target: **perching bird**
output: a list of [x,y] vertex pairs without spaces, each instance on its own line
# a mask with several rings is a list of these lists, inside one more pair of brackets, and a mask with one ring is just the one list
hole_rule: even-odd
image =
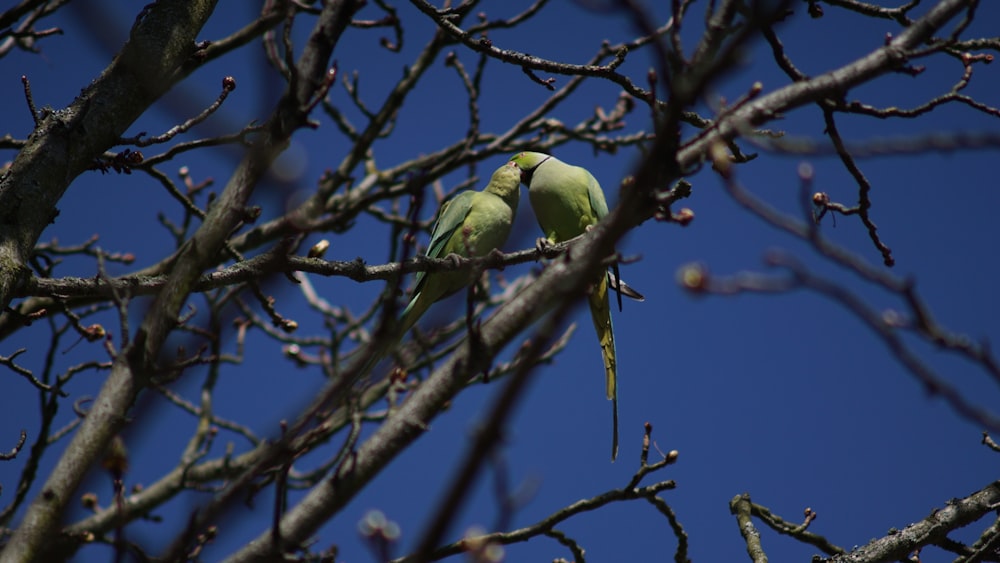
[[[494,172],[487,186],[481,191],[465,191],[444,204],[432,229],[431,239],[425,255],[430,258],[444,258],[453,253],[465,257],[485,256],[505,243],[509,235],[515,216],[519,200],[520,170],[514,162],[508,162]],[[474,281],[473,274],[467,271],[417,272],[413,295],[392,332],[384,338],[383,343],[370,356],[362,369],[362,373],[369,371],[390,349],[394,347],[433,303],[462,289]]]
[[[465,257],[485,256],[505,243],[510,233],[519,201],[519,188],[521,171],[515,163],[508,162],[493,173],[489,182],[483,191],[465,191],[444,204],[433,227],[431,239],[425,255],[430,258],[444,258],[453,253]],[[464,288],[473,281],[468,271],[442,271],[438,272],[418,272],[413,296],[400,318],[400,336],[404,335],[433,303]]]
[[[559,243],[580,235],[607,215],[608,209],[604,194],[598,182],[591,173],[584,168],[567,164],[550,155],[536,152],[522,152],[509,159],[522,169],[522,181],[528,188],[531,205],[547,242]],[[608,291],[609,285],[631,297],[642,301],[642,296],[637,293],[633,295],[616,274],[612,280],[609,275],[602,275],[596,282],[588,297],[592,317],[600,344],[606,373],[606,396],[613,404],[613,437],[612,460],[616,459],[618,448],[617,363]]]

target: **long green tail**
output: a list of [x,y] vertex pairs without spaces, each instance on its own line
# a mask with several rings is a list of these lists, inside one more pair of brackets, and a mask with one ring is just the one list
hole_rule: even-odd
[[405,335],[421,316],[425,313],[432,303],[431,299],[423,298],[418,294],[407,306],[394,326],[390,328],[391,334],[381,336],[383,342],[373,349],[359,374],[359,378],[367,375],[388,353],[400,343]]
[[619,441],[618,421],[617,386],[616,371],[617,367],[615,346],[608,291],[608,277],[602,273],[600,280],[595,286],[588,298],[593,321],[600,344],[606,373],[606,395],[613,405],[613,431],[612,460],[616,459]]

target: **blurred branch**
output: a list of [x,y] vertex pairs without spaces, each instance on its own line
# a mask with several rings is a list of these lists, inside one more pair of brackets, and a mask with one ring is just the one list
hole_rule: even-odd
[[[641,99],[647,97],[648,93],[642,91],[634,85],[630,79],[615,71],[625,60],[627,50],[623,49],[616,53],[613,61],[607,65],[600,66],[592,65],[579,65],[549,61],[526,54],[494,47],[492,41],[485,37],[475,38],[474,34],[482,32],[494,25],[488,24],[474,27],[467,33],[452,21],[452,11],[436,9],[424,0],[410,0],[416,7],[434,20],[436,24],[453,38],[474,51],[481,52],[501,61],[519,65],[527,72],[531,70],[539,70],[566,75],[600,77],[613,81],[634,96]],[[544,85],[551,90],[555,90],[552,84],[532,76],[533,80]],[[669,22],[660,33],[665,33],[669,28]]]
[[998,444],[990,437],[988,432],[984,431],[983,434],[982,443],[987,446],[994,451],[1000,453],[1000,444]]
[[[357,6],[349,1],[329,3],[314,30],[313,38],[296,67],[295,79],[268,122],[267,132],[236,169],[232,179],[209,212],[204,223],[180,251],[162,291],[157,296],[129,346],[118,355],[98,398],[45,484],[46,495],[37,497],[3,552],[6,556],[31,560],[56,547],[51,542],[63,510],[86,473],[78,469],[91,466],[121,426],[138,393],[149,383],[161,347],[177,322],[179,312],[199,274],[213,262],[234,228],[242,221],[247,198],[294,131],[306,124],[315,91],[325,83],[331,53]],[[182,67],[194,53],[194,36],[211,13],[215,3],[167,2],[147,6],[139,16],[130,40],[104,77],[114,77],[117,68],[135,64],[133,57],[142,56],[142,73],[122,76],[117,89],[131,85],[135,99],[114,104],[115,93],[86,108],[87,114],[98,114],[93,108],[106,108],[105,122],[90,124],[89,137],[101,145],[102,132],[116,136],[171,83],[163,77],[182,78]],[[34,202],[29,213],[24,198],[13,208],[0,204],[9,214],[22,207],[13,226],[28,230],[13,238],[0,228],[0,242],[21,241],[17,250],[27,257],[40,231],[51,218],[51,211],[70,179],[80,172],[84,163],[77,157],[76,169],[61,162],[48,163],[63,179],[52,182],[56,190]],[[9,277],[0,280],[0,303],[8,304],[16,277],[16,270],[6,269],[0,275]],[[41,142],[55,142],[55,135],[37,135]],[[17,264],[16,255],[6,255],[3,262]],[[47,156],[57,160],[65,155],[64,150]],[[17,190],[0,190],[0,196],[13,195]],[[38,174],[40,163],[32,163],[31,169]],[[43,148],[36,152],[19,154],[49,154]],[[100,95],[100,85],[89,90]],[[169,38],[169,45],[158,43]],[[6,179],[17,176],[14,170]],[[140,52],[153,47],[154,52]]]
[[[34,52],[40,52],[35,42],[41,38],[64,33],[60,28],[36,29],[36,25],[44,18],[54,13],[69,1],[67,0],[22,0],[21,2],[0,14],[0,57],[7,56],[15,47]],[[23,17],[21,24],[13,25]]]
[[[843,141],[843,150],[856,159],[874,158],[888,156],[907,156],[931,153],[944,153],[971,149],[975,150],[1000,148],[1000,134],[985,131],[981,132],[952,131],[910,135],[893,138],[878,138],[862,141]],[[834,144],[807,137],[786,136],[782,138],[753,138],[747,140],[758,148],[780,154],[803,156],[825,156],[838,154],[838,148]]]
[[[426,561],[444,536],[451,522],[459,511],[482,466],[502,441],[502,431],[508,417],[527,387],[531,373],[567,314],[568,306],[552,314],[518,352],[524,359],[520,367],[506,383],[496,399],[469,447],[463,461],[458,464],[455,475],[425,527],[425,532],[418,542],[414,557],[419,561]],[[474,345],[476,334],[471,334],[470,345]]]
[[[907,319],[901,314],[891,310],[878,312],[855,293],[842,286],[812,274],[798,261],[783,252],[771,252],[766,258],[768,265],[784,268],[791,275],[778,277],[748,273],[727,278],[711,276],[705,266],[691,265],[682,268],[678,276],[683,287],[697,294],[734,294],[746,292],[784,293],[801,287],[827,296],[850,311],[876,333],[885,343],[891,352],[930,392],[941,396],[961,415],[991,430],[1000,431],[1000,418],[989,410],[975,406],[955,388],[918,358],[900,334],[901,330],[912,330],[937,347],[966,358],[977,365],[995,381],[1000,382],[1000,363],[992,354],[988,344],[974,345],[967,337],[950,333],[935,322],[929,308],[916,291],[912,281],[901,280],[875,267],[822,237],[816,224],[811,221],[804,223],[782,214],[751,195],[730,177],[725,182],[728,193],[741,205],[773,226],[810,243],[816,252],[836,265],[897,296],[908,306],[911,318]],[[807,199],[810,171],[803,175],[802,199]]]
[[[895,262],[891,251],[877,233],[877,228],[869,213],[871,206],[871,185],[856,163],[856,159],[864,154],[864,150],[855,151],[848,148],[841,137],[835,118],[835,113],[860,114],[885,119],[893,117],[914,118],[949,103],[963,103],[988,115],[1000,118],[1000,109],[979,102],[960,92],[967,87],[972,77],[975,63],[989,64],[994,59],[991,54],[974,55],[964,51],[959,57],[964,70],[960,80],[946,93],[936,97],[917,107],[910,109],[891,108],[878,109],[856,101],[848,103],[843,100],[843,95],[818,100],[817,104],[823,112],[826,134],[832,142],[834,151],[858,185],[858,205],[843,212],[857,215],[865,226],[874,245],[882,255],[884,264],[891,267]],[[794,81],[804,81],[809,78],[799,71],[789,57],[773,28],[765,26],[762,32],[770,45],[777,65]],[[795,147],[799,150],[805,149],[802,141],[777,140],[760,143],[774,147]],[[907,26],[911,22],[903,16],[907,9],[885,10],[879,14],[884,17],[900,17],[900,22]],[[951,42],[937,42],[919,54],[924,57],[935,50],[948,50]],[[948,143],[948,135],[935,135],[938,142]],[[910,151],[898,146],[891,151],[897,154]],[[919,138],[909,137],[906,144],[919,143]],[[914,69],[917,74],[921,69]]]
[[[239,455],[228,453],[222,458],[211,460],[191,458],[158,481],[125,498],[124,512],[118,514],[113,507],[99,511],[94,515],[71,525],[64,530],[68,537],[80,537],[86,533],[100,534],[109,530],[123,519],[129,521],[140,517],[187,489],[200,488],[209,483],[230,481],[244,476],[259,477],[270,464],[281,463],[294,452],[309,449],[328,440],[341,429],[352,422],[354,408],[362,412],[384,399],[397,380],[392,372],[377,382],[369,385],[361,392],[352,408],[341,408],[331,411],[313,433],[298,435],[292,433],[293,424],[284,434],[289,440],[284,447],[275,449],[270,442],[261,442],[252,450]],[[506,374],[519,369],[525,360],[521,358],[510,363],[497,365],[490,375],[491,380],[499,380]],[[227,506],[234,496],[233,492],[245,490],[239,486],[232,486],[219,492],[222,502],[219,506]],[[541,360],[556,352],[566,343],[568,333],[563,335]],[[198,414],[199,409],[176,396],[172,401],[184,403],[182,407],[193,414]],[[212,514],[214,510],[212,505],[203,507],[201,514]],[[228,428],[225,421],[212,418],[212,423]],[[315,479],[305,475],[291,473],[297,479]],[[304,418],[309,420],[316,411],[313,407]],[[237,426],[232,429],[242,434],[244,430]],[[328,404],[327,400],[319,404]]]
[[[799,81],[757,98],[716,122],[693,140],[683,144],[677,154],[676,162],[681,170],[691,170],[711,155],[713,146],[730,141],[756,128],[797,107],[830,97],[835,97],[853,87],[890,72],[905,61],[910,53],[918,48],[951,19],[967,7],[968,0],[942,0],[912,25],[882,47],[866,56],[839,68],[807,80]],[[636,175],[636,184],[651,192],[660,189],[676,178],[662,177],[663,165],[648,159]],[[638,208],[632,211],[642,218],[647,218],[653,214],[648,206],[644,206],[640,197],[625,200]],[[645,207],[646,213],[640,212]]]
[[[903,300],[910,316],[877,311],[851,292],[815,275],[788,255],[768,256],[783,274],[715,277],[702,265],[683,269],[682,284],[699,293],[784,292],[804,287],[829,297],[860,316],[930,391],[942,394],[952,407],[991,430],[1000,424],[990,412],[974,407],[907,348],[901,331],[912,331],[936,347],[971,359],[1000,382],[1000,367],[988,348],[938,326],[910,281],[898,279],[822,239],[806,188],[801,192],[804,222],[778,214],[746,194],[732,181],[735,167],[757,156],[740,152],[739,138],[771,151],[838,154],[859,185],[860,203],[853,207],[813,197],[821,213],[859,216],[887,264],[892,258],[868,214],[871,187],[855,161],[868,156],[1000,145],[998,136],[962,134],[852,143],[841,140],[834,117],[839,112],[878,118],[917,117],[954,103],[995,118],[1000,111],[965,94],[975,66],[991,57],[959,50],[999,48],[996,39],[961,40],[977,5],[970,0],[941,0],[916,19],[908,17],[916,1],[891,9],[848,0],[826,2],[864,15],[896,21],[905,29],[884,46],[829,73],[811,78],[800,71],[774,31],[794,3],[711,1],[705,12],[705,31],[685,56],[680,28],[691,25],[690,0],[674,0],[662,25],[636,1],[612,3],[631,17],[640,37],[615,45],[605,41],[585,65],[543,59],[496,46],[488,33],[523,24],[549,4],[542,0],[503,20],[472,13],[475,2],[439,9],[422,0],[411,1],[436,27],[378,104],[368,96],[376,69],[362,68],[337,83],[333,52],[345,28],[393,31],[379,42],[391,54],[401,51],[405,29],[394,6],[375,0],[376,19],[354,19],[361,2],[267,0],[253,21],[221,40],[196,43],[193,38],[215,3],[166,0],[143,8],[121,57],[67,109],[55,111],[34,102],[25,79],[26,100],[37,128],[27,140],[0,139],[1,148],[21,151],[0,177],[0,339],[42,318],[52,334],[44,369],[26,369],[11,355],[0,362],[30,380],[42,406],[41,432],[27,457],[15,499],[0,516],[5,527],[26,497],[47,446],[73,433],[73,439],[2,555],[19,559],[67,558],[91,540],[115,545],[116,555],[150,556],[120,537],[121,529],[185,492],[210,492],[162,556],[164,560],[194,559],[221,530],[214,522],[237,502],[257,500],[264,489],[276,490],[271,526],[229,558],[239,562],[310,554],[310,538],[423,433],[448,402],[470,385],[511,374],[415,553],[404,560],[434,559],[542,536],[553,537],[581,561],[584,543],[555,528],[570,517],[623,500],[643,499],[665,518],[678,542],[675,560],[687,561],[687,533],[659,492],[675,486],[670,480],[639,488],[642,478],[676,460],[676,451],[648,466],[649,428],[639,467],[627,486],[572,504],[521,530],[475,535],[439,548],[462,500],[496,446],[511,407],[524,391],[534,367],[562,349],[573,327],[548,347],[547,336],[578,303],[625,233],[650,217],[686,225],[694,214],[669,207],[692,192],[686,177],[710,164],[723,178],[737,202],[811,246],[818,254]],[[643,155],[632,178],[621,180],[621,203],[601,224],[575,241],[547,249],[492,254],[480,259],[405,259],[415,247],[413,235],[428,224],[418,205],[477,183],[476,170],[486,159],[526,149],[549,151],[573,140],[600,154],[632,150]],[[97,238],[72,246],[36,243],[70,181],[87,169],[147,173],[177,202],[182,218],[160,215],[175,250],[155,263],[115,279],[105,273],[104,261],[133,262],[129,252],[109,253],[96,246]],[[178,136],[217,110],[224,97],[155,139],[122,139],[123,131],[165,91],[202,64],[258,39],[287,89],[263,124],[247,120],[242,130],[184,142]],[[157,481],[126,496],[119,486],[115,502],[59,530],[80,480],[135,411],[136,396],[147,386],[159,391],[170,405],[197,420],[178,464]],[[422,333],[393,351],[398,367],[378,378],[363,367],[378,343],[377,320],[393,317],[403,274],[422,271],[498,269],[545,258],[551,260],[535,281],[528,274],[468,304],[468,316]],[[243,362],[247,335],[253,332],[281,347],[289,366],[312,369],[324,384],[292,421],[263,430],[223,418],[212,409],[222,367]],[[296,132],[317,126],[312,110],[320,104],[338,130],[339,163],[319,180],[310,197],[277,218],[250,226],[261,212],[249,198]],[[469,126],[450,142],[397,155],[382,142],[398,134],[396,124],[421,79],[442,63],[449,66]],[[910,61],[939,53],[963,63],[963,75],[950,90],[912,109],[878,108],[844,100],[848,91],[888,73],[920,73]],[[528,79],[553,92],[501,132],[485,131],[483,86],[497,61],[521,66]],[[758,82],[707,119],[690,108],[712,106],[710,87],[734,69],[759,33],[793,83],[765,94]],[[363,214],[386,230],[389,264],[292,256],[313,232],[347,232]],[[191,151],[225,143],[245,150],[219,197],[208,195],[211,177],[195,182],[188,167],[169,175],[159,166]],[[0,57],[14,43],[26,47],[52,31],[31,27],[60,1],[26,0],[0,15]],[[796,526],[737,496],[740,527],[754,556],[764,556],[750,517],[830,553],[839,549],[807,531],[811,516]],[[307,274],[390,281],[380,297],[359,306],[328,302],[316,293]],[[59,430],[50,431],[66,384],[76,374],[112,368],[99,397]],[[759,128],[810,102],[823,108],[830,145],[785,138]],[[305,336],[291,333],[300,323],[280,313],[289,306],[264,291],[271,277],[282,290],[296,285],[320,328]],[[591,77],[617,88],[575,123],[554,117]],[[65,334],[86,342],[111,361],[84,361],[58,372],[53,360]],[[929,529],[916,538],[945,546],[971,561],[991,556],[998,539],[992,527],[969,549]],[[647,48],[656,64],[641,88],[620,70],[629,54]],[[57,277],[64,256],[96,259],[97,277]],[[205,366],[197,401],[167,386],[194,366]],[[548,314],[548,320],[512,360],[502,362],[495,354]],[[133,150],[110,151],[117,143],[173,142],[163,153],[146,158]],[[121,334],[114,340],[101,324],[82,321],[98,309],[117,316]],[[243,452],[229,446],[214,459],[220,428],[243,436]],[[320,462],[299,468],[296,460],[341,435]],[[316,19],[299,53],[293,28],[301,15]],[[136,321],[134,296],[156,296]],[[536,72],[568,76],[560,88]],[[997,503],[993,491],[968,513]],[[295,489],[309,489],[300,502],[288,507]],[[167,348],[168,334],[181,341],[172,357]],[[811,15],[823,14],[817,0],[807,1]],[[648,114],[648,127],[625,123]],[[464,167],[464,180],[442,179]],[[965,13],[941,40],[946,24]],[[12,296],[29,298],[8,308]],[[8,28],[20,19],[22,32]]]
[[[25,265],[41,232],[54,217],[55,206],[72,180],[91,166],[92,162],[119,138],[122,132],[163,93],[187,74],[182,67],[194,52],[194,36],[211,13],[214,2],[206,0],[195,4],[185,3],[186,9],[174,10],[166,5],[157,10],[148,10],[133,30],[132,38],[112,65],[66,109],[60,112],[44,112],[26,146],[19,153],[0,183],[0,261],[0,306],[6,307],[28,270]],[[177,28],[177,34],[162,33]]]
[[676,462],[679,452],[671,451],[661,460],[651,465],[642,464],[637,472],[625,487],[604,492],[591,498],[578,501],[557,511],[545,518],[529,526],[508,532],[499,532],[464,538],[448,545],[425,552],[418,551],[408,556],[394,560],[394,563],[413,563],[419,561],[436,561],[465,552],[483,550],[485,545],[492,544],[507,545],[522,542],[543,535],[550,535],[558,538],[563,534],[554,528],[574,516],[595,510],[615,502],[624,502],[642,499],[648,500],[655,499],[659,493],[675,488],[675,482],[671,480],[660,481],[640,488],[637,484],[644,476],[662,469]]

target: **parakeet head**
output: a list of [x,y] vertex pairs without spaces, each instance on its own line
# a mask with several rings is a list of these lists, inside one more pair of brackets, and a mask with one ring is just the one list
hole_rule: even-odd
[[524,151],[511,157],[510,161],[516,164],[521,169],[521,182],[526,186],[530,186],[531,177],[536,168],[543,162],[551,158],[551,155],[537,152]]
[[519,187],[519,182],[521,178],[522,172],[517,163],[511,160],[506,163],[493,172],[489,183],[486,190],[497,194],[503,197],[512,192],[517,192]]
[[492,173],[491,181],[506,178],[515,173],[520,175],[521,169],[517,162],[510,160]]

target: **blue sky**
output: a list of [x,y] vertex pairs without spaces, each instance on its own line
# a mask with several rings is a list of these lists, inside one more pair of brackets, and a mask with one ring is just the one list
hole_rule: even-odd
[[[623,268],[623,277],[648,296],[614,316],[619,366],[622,444],[618,462],[609,463],[610,405],[605,399],[599,348],[586,309],[575,311],[576,333],[563,354],[539,371],[513,417],[502,452],[511,485],[531,492],[513,517],[513,526],[528,525],[573,502],[624,486],[637,468],[643,423],[652,423],[658,448],[681,452],[677,464],[650,477],[677,481],[677,489],[662,494],[690,536],[689,556],[698,561],[738,561],[746,552],[727,502],[743,491],[789,520],[800,520],[805,506],[820,514],[810,529],[847,549],[920,519],[951,498],[964,496],[995,480],[996,456],[979,444],[981,429],[921,387],[864,324],[834,302],[804,290],[769,296],[691,296],[676,285],[676,271],[695,261],[719,275],[765,270],[764,253],[778,248],[861,296],[873,310],[904,309],[901,300],[814,256],[809,248],[745,212],[726,195],[719,177],[704,170],[692,177],[694,221],[686,228],[649,221],[631,232],[619,249],[641,259]],[[858,160],[872,187],[872,216],[897,260],[892,274],[912,278],[939,323],[953,332],[995,342],[1000,334],[996,293],[996,150]],[[355,528],[369,509],[379,509],[402,527],[398,556],[412,547],[469,445],[469,437],[501,386],[484,384],[465,391],[402,456],[317,534],[318,546],[338,544],[343,562],[374,561]],[[61,214],[42,239],[74,245],[99,232],[102,249],[136,254],[138,268],[158,261],[173,244],[156,215],[180,218],[178,206],[148,176],[91,173],[76,178],[60,206]],[[79,4],[50,21],[66,33],[40,41],[41,54],[15,52],[0,60],[3,132],[24,139],[32,126],[21,92],[20,74],[30,77],[36,104],[62,108],[111,61]],[[257,45],[198,70],[128,131],[158,134],[215,99],[223,75],[234,75],[239,85],[217,116],[182,139],[229,131],[267,115],[277,91],[274,71],[260,65],[261,49]],[[261,435],[276,435],[278,420],[291,419],[323,382],[319,372],[290,367],[276,344],[253,333],[242,366],[224,369],[214,405],[219,415],[247,423]],[[458,77],[439,61],[405,104],[394,134],[375,145],[378,164],[388,167],[459,140],[469,123]],[[618,43],[635,35],[626,17],[554,1],[545,13],[520,28],[491,33],[495,45],[565,62],[585,63],[605,39]],[[670,559],[677,543],[664,519],[647,504],[632,501],[573,518],[559,529],[578,540],[592,562]],[[879,46],[898,26],[826,9],[826,18],[810,19],[799,6],[777,31],[802,71],[815,75],[852,61]],[[362,99],[375,108],[431,33],[430,21],[403,2],[404,53],[392,54],[377,46],[384,31],[349,29],[335,55],[342,73],[359,72]],[[835,158],[765,155],[735,170],[740,184],[778,209],[797,215],[800,162],[815,167],[815,188],[848,205],[857,201],[857,186]],[[133,415],[154,420],[126,434],[132,466],[125,484],[152,483],[177,461],[196,421],[146,393]],[[349,146],[332,124],[321,117],[319,129],[298,133],[288,161],[298,173],[260,187],[254,199],[268,218],[280,215],[301,190],[311,190],[324,169],[336,166]],[[966,131],[997,133],[1000,120],[957,104],[912,121],[839,116],[843,137],[855,141],[920,133]],[[481,106],[484,131],[503,131],[549,95],[513,65],[488,63]],[[910,108],[949,89],[962,76],[960,63],[936,57],[921,76],[885,76],[848,94],[847,99]],[[945,380],[979,405],[997,412],[998,384],[975,365],[907,334],[905,341]],[[720,83],[705,104],[734,99],[759,80],[767,93],[788,83],[760,41],[745,51],[744,66]],[[24,381],[8,372],[1,381],[0,450],[12,446],[19,428],[37,432],[37,397]],[[618,184],[641,156],[633,150],[595,157],[587,145],[569,143],[555,151],[559,159],[590,168],[614,205]],[[330,237],[329,260],[386,261],[388,230],[364,218],[352,232]],[[206,560],[217,560],[263,531],[269,522],[271,495],[265,494],[205,552]],[[157,550],[183,526],[183,515],[208,495],[187,495],[156,511],[168,521],[134,525],[128,536]],[[484,473],[448,538],[455,539],[470,525],[491,526],[498,513],[491,472]],[[857,218],[839,217],[823,222],[822,234],[875,266],[882,261]],[[614,102],[619,91],[611,84],[592,82],[551,116],[572,125]],[[190,166],[193,177],[224,184],[238,155],[227,148],[182,156],[164,171]],[[383,285],[314,277],[312,282],[330,303],[361,311]],[[0,342],[0,356],[26,346],[21,364],[40,372],[50,336],[45,322]],[[283,314],[301,322],[300,334],[323,331],[294,288],[277,283],[270,287]],[[222,2],[202,38],[220,38],[253,17],[244,3]],[[815,139],[824,132],[820,110],[807,106],[768,126]],[[1000,68],[978,64],[967,94],[1000,107]],[[805,560],[817,551],[759,527],[772,561]],[[508,562],[572,556],[552,539],[507,547]],[[538,232],[525,196],[507,251],[530,247]],[[82,343],[54,359],[59,370],[91,358],[107,359],[97,344]],[[3,505],[11,500],[26,453],[0,465]],[[90,12],[117,15],[120,25],[99,30],[113,49],[123,42],[134,13],[109,9]],[[989,36],[1000,9],[985,1],[967,37]],[[105,374],[86,372],[69,385],[74,399],[95,393]],[[433,307],[421,324],[454,319],[462,305],[450,300]],[[495,18],[513,15],[522,3],[482,2],[478,9]],[[194,370],[173,388],[195,399],[205,371]],[[69,258],[59,275],[94,276],[93,262]],[[637,51],[623,68],[641,84],[650,59]],[[648,114],[640,107],[627,117],[628,130],[649,130]],[[96,473],[85,488],[110,498],[108,479]],[[360,124],[341,85],[329,97]],[[685,33],[690,50],[703,6],[696,4]],[[475,172],[484,179],[504,158],[485,160]],[[80,560],[106,560],[102,547],[80,552]],[[465,169],[442,179],[447,191],[466,178]],[[121,332],[112,316],[95,317],[117,335]],[[476,58],[456,48],[460,60],[471,70]],[[231,440],[239,451],[246,443],[223,434],[216,450]],[[510,280],[537,265],[504,270]],[[983,525],[973,526],[959,539],[972,540]],[[134,327],[141,317],[142,303],[130,311]],[[305,34],[310,20],[301,18],[295,32]],[[60,423],[73,419],[68,405],[61,410]],[[370,5],[361,17],[380,17]],[[55,463],[56,446],[42,465]]]

